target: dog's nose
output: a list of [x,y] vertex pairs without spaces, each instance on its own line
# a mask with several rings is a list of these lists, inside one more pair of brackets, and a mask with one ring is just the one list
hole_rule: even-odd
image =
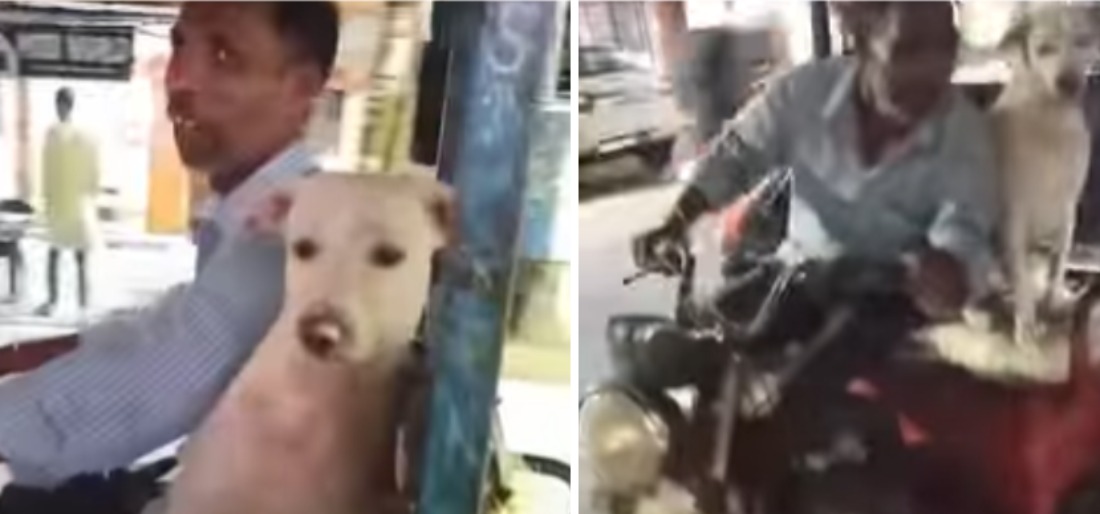
[[1075,96],[1082,91],[1083,83],[1083,78],[1075,73],[1063,72],[1056,78],[1056,86],[1061,93],[1066,96]]
[[347,344],[351,337],[351,331],[350,327],[341,311],[328,303],[318,303],[307,308],[298,319],[298,336],[307,351],[314,355],[324,358],[331,356],[338,347]]

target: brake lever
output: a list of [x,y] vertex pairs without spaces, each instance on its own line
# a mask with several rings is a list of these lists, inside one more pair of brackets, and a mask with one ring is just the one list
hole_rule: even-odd
[[630,275],[622,279],[622,286],[628,286],[640,279],[645,277],[652,273],[652,271],[645,269],[641,269],[636,271]]
[[[683,270],[672,272],[664,272],[651,268],[642,268],[622,279],[622,285],[627,286],[641,279],[653,274],[660,274],[668,276],[673,276],[682,275]],[[670,270],[679,267],[666,264],[665,268]]]

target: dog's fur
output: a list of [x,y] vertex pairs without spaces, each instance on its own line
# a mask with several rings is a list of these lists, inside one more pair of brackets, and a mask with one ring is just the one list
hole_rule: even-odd
[[1043,307],[1054,306],[1063,294],[1066,265],[1072,241],[1077,201],[1083,188],[1089,162],[1090,138],[1083,112],[1082,97],[1086,84],[1086,71],[1095,55],[1095,39],[1088,11],[1065,5],[1037,3],[1021,5],[1001,47],[1010,57],[1012,76],[990,112],[997,147],[1002,221],[1000,228],[1001,259],[1012,296],[1015,338],[1017,345],[1039,339],[1037,318]]
[[387,175],[320,174],[272,195],[248,222],[257,233],[283,234],[287,253],[285,293],[281,314],[213,411],[183,450],[181,473],[170,491],[168,514],[352,514],[389,511],[382,505],[395,500],[397,429],[402,417],[401,372],[427,298],[432,255],[448,243],[450,220],[450,191],[430,178]]

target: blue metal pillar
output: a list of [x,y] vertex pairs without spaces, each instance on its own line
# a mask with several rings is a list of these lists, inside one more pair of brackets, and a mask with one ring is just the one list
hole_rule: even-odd
[[460,252],[467,266],[443,265],[438,278],[428,319],[428,338],[434,354],[435,382],[430,406],[429,429],[418,512],[422,514],[473,514],[481,511],[481,492],[486,469],[491,412],[495,404],[511,278],[515,262],[526,182],[529,130],[535,118],[536,101],[555,46],[558,4],[546,2],[470,2],[446,6],[455,13],[445,35],[452,54],[444,114],[439,166],[441,179],[453,185],[457,193]]

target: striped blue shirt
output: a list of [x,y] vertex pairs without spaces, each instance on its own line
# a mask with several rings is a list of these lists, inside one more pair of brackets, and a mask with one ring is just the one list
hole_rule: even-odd
[[0,454],[6,458],[17,483],[49,487],[75,474],[125,466],[148,453],[183,436],[198,426],[274,321],[282,302],[284,255],[277,242],[249,235],[244,228],[245,215],[272,187],[304,175],[317,166],[314,157],[300,144],[294,144],[264,165],[230,195],[212,200],[203,211],[204,222],[214,223],[218,233],[214,248],[198,249],[209,256],[191,283],[174,287],[152,305],[138,311],[100,323],[80,333],[80,347],[38,369],[0,385]]

